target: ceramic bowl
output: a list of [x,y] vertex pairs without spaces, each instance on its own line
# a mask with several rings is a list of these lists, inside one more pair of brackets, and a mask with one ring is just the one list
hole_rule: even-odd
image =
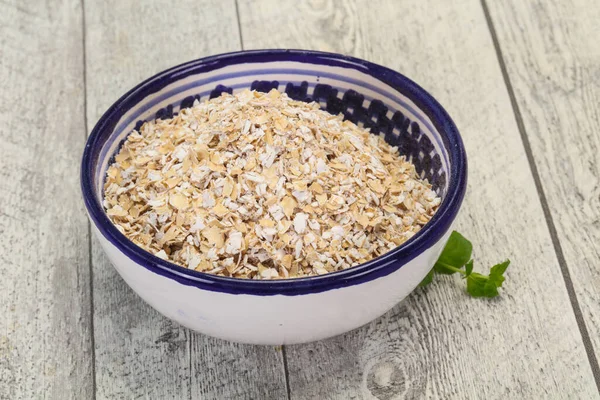
[[[358,327],[380,316],[408,295],[432,268],[447,239],[465,193],[467,174],[467,161],[461,138],[452,120],[438,102],[423,89],[400,73],[366,61],[336,54],[295,50],[262,50],[231,53],[197,60],[171,68],[154,76],[134,87],[109,108],[94,127],[85,147],[81,169],[82,192],[93,230],[111,262],[128,285],[144,300],[162,314],[193,330],[232,341],[260,344],[286,344],[312,341],[340,334]],[[314,277],[279,280],[249,280],[216,276],[187,269],[160,259],[135,245],[114,227],[102,208],[102,188],[107,167],[127,135],[144,121],[172,116],[198,99],[203,101],[226,92],[233,93],[247,88],[264,91],[275,88],[298,100],[319,102],[323,108],[334,114],[343,113],[346,118],[381,135],[409,158],[442,198],[438,212],[421,231],[401,246],[378,258],[346,270]]]

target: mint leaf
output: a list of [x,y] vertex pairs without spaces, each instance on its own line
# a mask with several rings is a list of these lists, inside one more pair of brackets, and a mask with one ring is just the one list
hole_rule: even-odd
[[492,298],[499,295],[498,288],[501,287],[505,279],[503,275],[511,261],[507,260],[504,262],[496,265],[491,268],[489,277],[478,273],[472,273],[467,276],[467,292],[474,297],[485,297]]
[[485,276],[478,273],[471,273],[467,278],[467,291],[471,296],[476,297],[494,297],[498,295],[497,289],[494,283],[490,280],[488,276]]
[[426,286],[432,282],[436,273],[443,274],[449,274],[460,273],[467,281],[467,293],[474,297],[483,297],[492,298],[499,295],[498,288],[502,287],[505,280],[504,274],[510,264],[510,259],[495,265],[490,269],[489,276],[474,272],[473,273],[474,261],[471,257],[472,251],[472,243],[459,233],[453,230],[448,241],[436,263],[433,268],[420,283],[419,286]]
[[426,276],[419,284],[420,287],[423,287],[429,285],[433,280],[435,271],[432,269]]
[[467,277],[472,274],[473,269],[473,265],[474,263],[472,259],[465,265],[465,277]]
[[501,287],[505,279],[503,275],[506,270],[510,264],[510,260],[507,259],[507,260],[499,264],[493,266],[490,271],[490,279],[497,283],[497,287]]
[[465,238],[460,233],[453,231],[448,241],[434,267],[435,271],[442,274],[453,274],[463,267],[471,258],[472,250],[472,245],[470,241]]

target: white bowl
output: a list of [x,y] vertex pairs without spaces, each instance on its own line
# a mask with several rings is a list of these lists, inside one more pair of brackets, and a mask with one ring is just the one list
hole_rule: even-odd
[[[432,96],[406,77],[387,68],[358,59],[335,54],[294,50],[263,50],[232,53],[197,60],[164,71],[138,85],[118,100],[100,119],[88,139],[82,160],[81,181],[84,200],[93,229],[108,257],[128,285],[143,299],[162,314],[193,330],[232,341],[259,344],[292,344],[322,339],[354,329],[380,316],[409,294],[431,269],[446,242],[465,193],[467,174],[466,155],[456,127],[446,112]],[[345,117],[382,135],[415,163],[418,172],[429,180],[442,199],[438,212],[422,230],[407,242],[381,257],[349,269],[315,277],[279,280],[248,280],[224,277],[193,271],[158,258],[135,245],[116,229],[106,215],[102,206],[102,189],[107,168],[127,134],[146,120],[169,117],[183,107],[190,107],[196,97],[203,100],[225,91],[236,92],[247,88],[266,91],[275,88],[287,92],[290,97],[302,100],[315,100],[332,113],[344,113]]]

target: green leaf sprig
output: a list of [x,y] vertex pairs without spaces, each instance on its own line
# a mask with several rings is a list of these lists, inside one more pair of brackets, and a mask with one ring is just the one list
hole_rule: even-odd
[[449,275],[457,273],[461,274],[467,281],[467,293],[474,297],[483,297],[492,298],[499,295],[498,288],[500,288],[505,280],[504,273],[510,264],[510,260],[505,261],[492,267],[488,276],[479,273],[473,272],[472,243],[459,233],[453,230],[447,243],[433,268],[427,275],[420,284],[420,286],[426,286],[432,282],[435,274],[445,274]]

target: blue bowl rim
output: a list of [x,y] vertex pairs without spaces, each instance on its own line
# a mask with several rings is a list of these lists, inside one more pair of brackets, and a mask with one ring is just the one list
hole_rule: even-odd
[[[193,60],[168,69],[149,78],[132,88],[111,106],[98,121],[87,140],[82,159],[81,170],[81,186],[84,202],[89,216],[104,238],[137,264],[155,273],[183,284],[205,290],[232,294],[265,295],[298,295],[321,292],[364,283],[387,275],[397,270],[440,240],[450,227],[458,212],[465,194],[468,168],[466,154],[462,140],[454,123],[446,111],[429,93],[407,77],[386,67],[357,58],[333,53],[303,50],[279,49],[267,49],[232,52]],[[157,92],[169,84],[190,75],[205,72],[235,64],[269,62],[273,61],[291,61],[355,69],[374,77],[406,95],[428,116],[442,137],[450,158],[450,171],[448,191],[437,212],[428,224],[409,240],[388,253],[367,262],[348,269],[319,276],[273,280],[252,280],[219,276],[188,269],[161,259],[137,246],[116,229],[107,216],[101,204],[96,199],[93,181],[96,160],[93,156],[102,132],[113,128],[123,114],[149,94]]]

